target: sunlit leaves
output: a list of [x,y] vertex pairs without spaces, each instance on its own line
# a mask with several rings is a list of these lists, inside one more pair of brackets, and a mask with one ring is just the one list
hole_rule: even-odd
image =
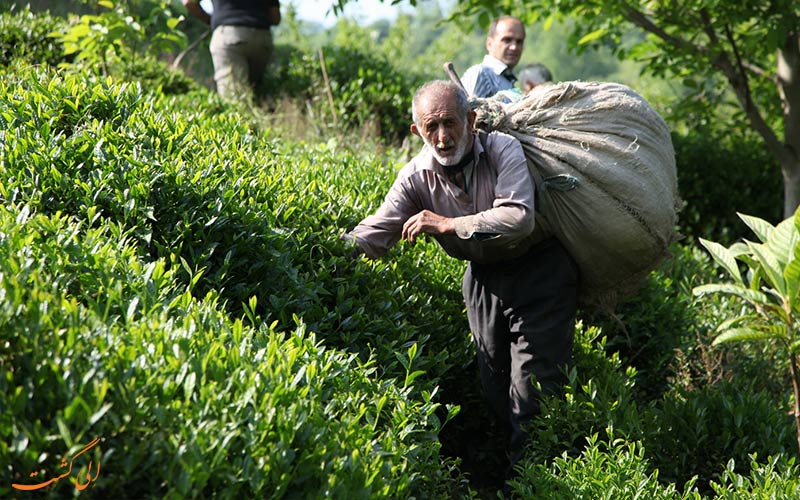
[[[758,314],[738,317],[724,322],[718,329],[719,333],[714,340],[714,345],[730,342],[757,341],[773,342],[788,352],[790,358],[791,378],[795,398],[800,397],[800,379],[795,371],[798,340],[798,329],[800,325],[796,317],[800,312],[800,306],[797,301],[800,278],[798,223],[799,208],[793,216],[780,223],[777,228],[760,218],[739,214],[740,218],[750,227],[762,243],[748,241],[744,244],[738,243],[727,249],[718,244],[702,240],[703,244],[718,263],[724,267],[735,280],[736,284],[709,284],[695,287],[694,294],[723,293],[733,295],[745,300]],[[736,260],[742,261],[748,268],[749,287],[743,282]],[[800,414],[795,410],[795,418],[797,422],[798,444],[800,446]]]
[[276,144],[233,113],[207,112],[190,99],[178,103],[109,80],[32,68],[0,78],[0,114],[15,134],[0,138],[0,181],[4,195],[0,218],[0,343],[15,346],[0,353],[0,365],[13,367],[8,378],[0,378],[0,412],[2,441],[17,444],[15,456],[4,455],[16,478],[73,444],[101,435],[106,482],[94,487],[113,497],[160,493],[183,497],[194,491],[251,497],[267,491],[303,491],[341,498],[404,497],[447,488],[450,477],[436,437],[446,419],[434,397],[436,378],[471,355],[458,290],[453,264],[424,246],[392,263],[368,262],[347,257],[339,235],[379,202],[396,166],[354,156],[335,145]]
[[701,244],[707,248],[709,252],[716,261],[725,268],[725,269],[737,283],[742,283],[743,281],[733,254],[725,247],[715,242],[713,242],[700,238],[699,240]]

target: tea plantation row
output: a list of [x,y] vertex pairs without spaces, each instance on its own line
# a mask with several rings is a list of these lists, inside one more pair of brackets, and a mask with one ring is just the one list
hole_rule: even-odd
[[[76,473],[41,490],[53,497],[72,496],[76,479],[98,471],[90,487],[97,496],[123,498],[467,498],[479,495],[467,466],[466,429],[488,424],[485,409],[480,406],[471,344],[459,292],[462,264],[446,257],[431,243],[396,249],[383,261],[354,260],[337,236],[377,206],[393,178],[396,165],[368,152],[354,152],[331,142],[319,145],[291,142],[259,127],[251,115],[220,103],[205,91],[174,98],[142,90],[138,85],[38,67],[16,66],[2,73],[0,89],[0,393],[0,496],[24,495],[10,485],[40,483],[59,474],[61,460],[73,457],[95,437],[101,442],[75,462]],[[714,275],[706,260],[690,249],[676,247],[674,267],[660,270],[628,310],[626,320],[638,350],[655,343],[639,372],[589,323],[577,326],[576,365],[565,400],[550,400],[534,431],[535,444],[514,487],[528,498],[788,498],[800,492],[785,401],[774,404],[781,387],[762,387],[753,377],[694,388],[656,372],[667,345],[704,361],[685,341],[725,312],[725,302],[697,312],[686,290],[690,281]],[[651,392],[636,387],[644,380],[666,384]]]
[[[130,498],[143,496],[261,496],[400,497],[460,489],[458,476],[450,480],[452,461],[441,458],[436,434],[448,413],[435,402],[435,382],[454,364],[466,364],[470,349],[447,267],[366,263],[347,259],[337,237],[356,212],[376,202],[375,178],[364,177],[360,186],[344,184],[370,169],[390,170],[376,161],[360,161],[329,148],[279,144],[260,135],[232,114],[187,113],[189,101],[177,108],[135,87],[28,68],[5,76],[0,84],[2,234],[2,378],[1,382],[3,491],[26,480],[28,473],[55,474],[59,459],[94,437],[101,437],[103,471],[93,488]],[[442,260],[430,247],[434,263]]]

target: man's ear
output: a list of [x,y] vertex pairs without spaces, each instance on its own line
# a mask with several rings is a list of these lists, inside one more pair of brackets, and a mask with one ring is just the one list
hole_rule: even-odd
[[477,115],[477,113],[473,110],[469,110],[468,113],[467,117],[468,123],[468,130],[473,131],[474,129],[474,125]]
[[410,125],[410,129],[411,133],[420,137],[421,137],[421,135],[418,128],[415,123],[413,123]]

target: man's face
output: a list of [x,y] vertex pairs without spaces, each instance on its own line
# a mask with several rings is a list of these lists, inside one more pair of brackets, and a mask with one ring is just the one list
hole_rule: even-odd
[[487,37],[486,44],[487,52],[491,55],[505,64],[510,68],[516,66],[520,59],[523,50],[525,35],[524,27],[520,21],[513,19],[505,19],[498,22],[493,36]]
[[417,109],[420,125],[412,124],[411,131],[422,138],[424,143],[431,151],[435,159],[443,166],[455,165],[461,160],[472,145],[471,127],[474,120],[474,112],[470,112],[466,118],[461,116],[453,98],[447,95],[443,96],[428,95],[421,97]]

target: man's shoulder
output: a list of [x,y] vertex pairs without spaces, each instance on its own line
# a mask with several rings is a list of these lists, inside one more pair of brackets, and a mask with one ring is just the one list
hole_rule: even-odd
[[406,164],[402,166],[398,172],[398,178],[406,178],[414,175],[414,174],[424,170],[433,170],[435,164],[432,155],[427,147],[423,146],[417,154],[409,160]]
[[494,131],[486,132],[481,131],[477,133],[481,136],[482,143],[486,145],[487,148],[496,147],[505,147],[510,144],[519,143],[519,141],[513,136],[507,133],[495,130]]
[[483,73],[491,72],[492,70],[490,67],[481,62],[473,65],[467,68],[467,69],[463,74],[464,76],[469,75],[477,75]]

